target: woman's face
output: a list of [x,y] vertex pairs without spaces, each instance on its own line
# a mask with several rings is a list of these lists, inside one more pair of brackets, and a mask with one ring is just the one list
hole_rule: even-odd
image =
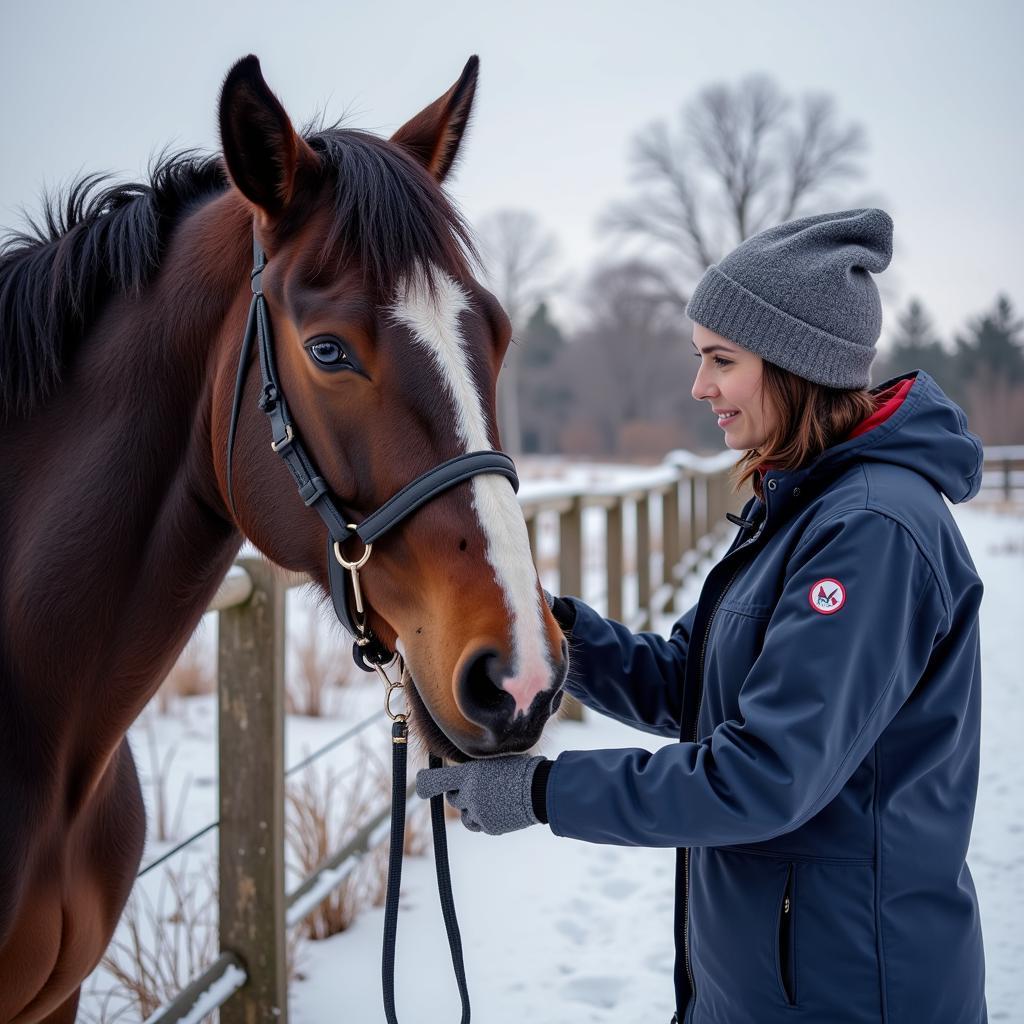
[[693,398],[707,401],[724,432],[726,445],[733,450],[748,450],[762,447],[775,425],[775,418],[762,392],[763,359],[699,324],[693,324],[693,342],[700,364],[692,389]]

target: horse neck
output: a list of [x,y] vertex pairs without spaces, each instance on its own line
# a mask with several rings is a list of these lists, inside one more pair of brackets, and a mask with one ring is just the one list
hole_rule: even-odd
[[237,199],[226,193],[190,215],[176,228],[159,273],[141,296],[111,299],[77,352],[59,394],[32,417],[8,430],[4,446],[14,462],[6,468],[19,485],[0,496],[0,536],[7,542],[0,582],[0,716],[5,702],[20,702],[17,711],[59,747],[71,746],[79,772],[95,776],[96,760],[109,760],[127,728],[148,701],[194,629],[242,540],[225,517],[214,472],[210,417],[216,380],[226,360],[218,339],[242,338],[251,251],[251,221]]

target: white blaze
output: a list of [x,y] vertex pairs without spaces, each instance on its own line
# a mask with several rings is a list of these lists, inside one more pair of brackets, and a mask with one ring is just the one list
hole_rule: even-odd
[[[546,656],[545,637],[525,519],[508,479],[487,473],[472,477],[473,505],[486,541],[486,556],[502,589],[512,622],[513,675],[505,680],[502,687],[514,697],[517,711],[525,713],[535,696],[552,684],[552,672]],[[458,436],[466,451],[493,450],[487,435],[482,399],[474,383],[459,323],[459,314],[469,309],[469,298],[459,284],[446,275],[437,272],[435,294],[431,295],[422,272],[413,275],[393,309],[394,318],[409,328],[415,342],[432,352],[445,388],[455,408]]]

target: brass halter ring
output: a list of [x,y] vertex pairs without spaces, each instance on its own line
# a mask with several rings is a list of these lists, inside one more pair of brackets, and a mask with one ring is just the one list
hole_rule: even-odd
[[[365,632],[365,615],[359,578],[359,571],[367,562],[372,551],[372,544],[366,542],[364,552],[358,561],[350,562],[345,559],[342,553],[339,541],[334,541],[333,547],[334,555],[341,566],[351,574],[357,616],[361,619],[358,624],[359,632]],[[355,524],[348,523],[347,527],[354,531],[356,528]]]
[[[391,697],[395,691],[404,689],[408,674],[404,661],[396,651],[389,662],[381,664],[371,661],[372,666],[377,672],[385,686],[385,711],[392,721],[407,721],[407,715],[393,712],[390,706]],[[372,544],[366,542],[364,551],[359,560],[351,562],[345,559],[341,551],[340,542],[335,541],[333,545],[334,555],[339,563],[351,576],[358,620],[356,624],[361,636],[356,638],[356,644],[365,644],[370,640],[365,634],[365,615],[359,578],[359,571],[367,562],[372,551]],[[400,665],[399,679],[395,682],[389,678],[386,670],[397,663]],[[354,532],[356,525],[350,523],[346,526]]]
[[[334,554],[337,560],[342,567],[347,570],[353,572],[357,571],[365,565],[371,554],[373,545],[369,543],[365,544],[365,549],[361,557],[358,561],[352,562],[347,561],[341,551],[340,542],[336,540],[333,545]],[[346,526],[353,531],[357,528],[355,524],[350,523]]]
[[[396,653],[392,660],[384,665],[373,665],[380,676],[386,688],[385,703],[385,712],[392,721],[407,721],[407,715],[403,713],[394,713],[390,706],[392,694],[397,690],[404,690],[405,684],[409,675],[403,659]],[[400,673],[398,681],[392,681],[388,676],[386,670],[397,662],[400,662]]]

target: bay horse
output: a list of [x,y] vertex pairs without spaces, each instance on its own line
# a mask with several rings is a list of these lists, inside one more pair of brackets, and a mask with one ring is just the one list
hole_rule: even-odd
[[[64,1024],[75,1019],[80,988],[109,942],[141,861],[145,824],[138,778],[125,734],[184,647],[246,536],[274,564],[308,574],[327,592],[326,531],[271,448],[267,421],[257,405],[259,373],[248,373],[234,441],[231,502],[226,454],[236,372],[246,325],[254,237],[268,257],[261,281],[275,332],[277,369],[300,435],[346,515],[356,523],[419,474],[468,450],[499,450],[494,388],[511,328],[498,302],[475,280],[472,236],[440,186],[455,161],[470,116],[479,69],[474,56],[451,88],[387,139],[335,126],[297,131],[251,55],[229,70],[218,108],[223,156],[161,155],[145,184],[114,184],[85,177],[46,207],[43,225],[9,237],[0,256],[0,835],[0,1022]],[[540,590],[521,511],[508,479],[482,474],[439,495],[379,541],[362,586],[371,628],[384,644],[400,651],[412,675],[412,724],[429,750],[457,760],[529,750],[558,702],[566,668],[564,641]]]

